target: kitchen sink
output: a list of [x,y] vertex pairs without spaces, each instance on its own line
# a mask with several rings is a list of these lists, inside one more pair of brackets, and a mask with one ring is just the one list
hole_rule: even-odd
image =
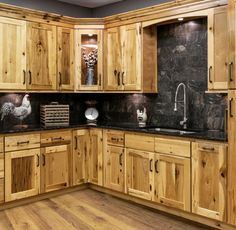
[[151,131],[164,132],[171,133],[175,134],[173,133],[180,134],[192,134],[197,132],[198,131],[188,130],[183,130],[168,128],[162,128],[156,127],[158,128],[149,128],[147,129]]

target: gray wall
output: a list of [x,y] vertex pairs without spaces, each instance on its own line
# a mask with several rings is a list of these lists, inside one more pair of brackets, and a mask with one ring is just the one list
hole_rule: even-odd
[[88,8],[78,6],[61,2],[54,0],[6,0],[2,0],[1,3],[5,3],[9,4],[28,8],[33,9],[49,12],[55,13],[68,16],[75,17],[84,18],[93,16],[92,15],[92,10]]
[[124,0],[126,1],[119,2],[105,6],[96,8],[92,10],[92,17],[102,17],[125,12],[142,8],[151,6],[156,5],[161,3],[170,2],[171,0],[129,0]]

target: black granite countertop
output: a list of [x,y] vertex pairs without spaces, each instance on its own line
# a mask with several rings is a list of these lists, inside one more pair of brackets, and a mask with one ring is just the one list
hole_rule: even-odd
[[154,126],[140,127],[136,124],[128,123],[102,123],[100,124],[94,125],[82,124],[71,124],[67,127],[54,127],[46,128],[42,127],[39,125],[30,125],[26,128],[20,128],[4,129],[0,130],[0,134],[10,134],[26,132],[54,130],[65,129],[86,128],[92,127],[96,128],[111,129],[126,131],[131,131],[150,134],[164,135],[169,136],[184,137],[196,139],[202,139],[216,141],[220,141],[227,142],[227,135],[225,132],[214,130],[209,130],[205,131],[199,130],[190,130],[195,132],[190,133],[174,133],[166,131],[157,131]]

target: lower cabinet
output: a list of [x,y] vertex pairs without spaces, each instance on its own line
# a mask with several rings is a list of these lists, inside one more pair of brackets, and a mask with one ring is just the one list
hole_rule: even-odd
[[72,182],[73,185],[78,185],[87,182],[88,176],[88,169],[87,171],[88,166],[88,162],[89,142],[89,131],[87,130],[74,130],[73,133],[73,148],[72,165],[73,169]]
[[39,194],[40,176],[40,148],[36,149],[23,150],[19,151],[7,152],[5,154],[5,201],[10,201],[32,196]]
[[3,137],[0,137],[0,203],[3,203],[5,199],[4,198],[4,193],[5,195],[4,189],[5,191],[4,185],[5,180],[4,165],[4,147],[3,149],[4,144]]
[[69,165],[70,149],[70,145],[59,145],[55,146],[45,147],[41,149],[41,156],[42,160],[41,167],[41,176],[40,174],[41,182],[41,192],[48,192],[65,188],[69,186],[69,168],[68,170]]
[[104,152],[104,187],[106,187],[117,191],[124,192],[124,149],[123,147],[107,145],[106,152]]
[[127,193],[130,195],[149,200],[152,200],[153,196],[153,179],[154,173],[153,175],[154,161],[154,153],[142,150],[126,149],[126,173]]
[[190,211],[191,204],[190,203],[190,159],[182,157],[167,155],[159,154],[155,154],[155,158],[154,167],[155,171],[154,176],[154,201],[167,205],[167,206],[176,208],[187,211]]
[[192,144],[192,212],[211,218],[223,221],[226,219],[226,183],[227,179],[226,174],[226,163],[227,145],[221,144],[217,144],[209,142],[197,142]]
[[88,166],[88,182],[99,185],[103,186],[103,160],[102,156],[103,148],[103,138],[102,129],[91,129],[89,132],[89,147]]

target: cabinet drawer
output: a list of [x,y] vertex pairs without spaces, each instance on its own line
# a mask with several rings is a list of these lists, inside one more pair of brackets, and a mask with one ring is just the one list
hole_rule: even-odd
[[155,152],[168,154],[185,157],[190,157],[190,141],[176,140],[161,138],[155,138]]
[[4,150],[3,143],[3,137],[0,137],[0,152],[1,154]]
[[107,144],[120,146],[124,146],[124,132],[114,131],[109,131],[108,129],[107,134]]
[[125,137],[125,147],[135,149],[149,151],[153,152],[154,150],[154,137],[143,135],[130,134],[126,134]]
[[27,134],[27,135],[9,136],[5,137],[5,151],[12,151],[26,149],[35,148],[39,148],[40,146],[40,134]]
[[66,144],[64,143],[69,144],[71,141],[71,132],[69,131],[59,131],[61,132],[56,132],[42,133],[41,136],[41,144],[42,146],[46,146],[52,144],[61,144],[59,143]]

